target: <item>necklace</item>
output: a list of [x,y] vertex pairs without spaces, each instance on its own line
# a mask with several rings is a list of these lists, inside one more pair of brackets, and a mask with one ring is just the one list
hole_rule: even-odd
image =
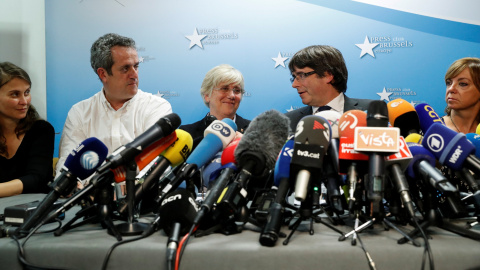
[[450,118],[453,125],[454,125],[458,132],[460,132],[460,131],[454,122],[450,114],[449,116]]

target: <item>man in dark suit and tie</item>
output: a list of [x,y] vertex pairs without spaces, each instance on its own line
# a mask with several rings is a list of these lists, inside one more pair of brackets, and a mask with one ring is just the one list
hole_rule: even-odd
[[342,114],[346,111],[355,109],[360,110],[367,110],[369,103],[373,100],[365,99],[356,99],[347,97],[345,93],[347,86],[348,73],[344,59],[340,51],[333,47],[325,45],[313,45],[305,48],[297,52],[291,59],[289,63],[289,68],[292,75],[291,81],[292,87],[297,89],[303,104],[308,105],[285,114],[290,119],[292,131],[295,131],[298,123],[304,116],[311,115],[318,111],[327,110],[333,110]]

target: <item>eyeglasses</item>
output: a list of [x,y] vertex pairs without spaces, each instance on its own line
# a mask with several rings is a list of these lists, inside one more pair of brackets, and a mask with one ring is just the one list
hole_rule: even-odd
[[215,88],[213,89],[216,90],[222,93],[223,94],[227,94],[231,91],[232,91],[234,95],[240,95],[244,94],[245,91],[244,90],[237,87],[230,88],[227,86],[223,86],[225,87]]
[[291,74],[292,78],[291,76],[290,80],[292,84],[296,78],[298,81],[302,81],[307,77],[311,75],[316,73],[315,71],[311,71],[311,72],[306,73],[300,72],[296,74],[298,75]]

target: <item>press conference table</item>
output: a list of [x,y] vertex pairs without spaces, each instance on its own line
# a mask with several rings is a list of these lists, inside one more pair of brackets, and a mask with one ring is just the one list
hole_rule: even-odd
[[[233,235],[214,234],[198,238],[191,237],[182,259],[180,269],[327,269],[369,269],[366,257],[358,241],[356,247],[350,244],[350,238],[342,242],[338,241],[339,234],[320,223],[314,224],[315,234],[311,236],[308,231],[308,222],[304,222],[295,233],[287,246],[282,245],[281,237],[275,247],[265,247],[259,244],[259,233],[249,230]],[[117,240],[98,224],[88,224],[66,232],[57,238],[51,233],[41,234],[32,236],[25,245],[26,261],[38,266],[66,269],[100,269],[107,251]],[[398,232],[392,229],[385,231],[381,224],[375,224],[374,228],[363,231],[360,236],[365,246],[375,263],[377,269],[420,269],[424,247],[415,247],[410,243],[399,245],[396,240],[402,237]],[[428,231],[432,238],[430,242],[436,269],[480,269],[480,242],[454,234],[436,227],[429,227]],[[108,269],[166,269],[165,257],[167,237],[162,230],[146,238],[121,245],[113,251],[108,264]],[[11,238],[0,238],[0,269],[10,270],[23,269],[17,258],[18,247]],[[42,199],[44,195],[38,194],[28,194],[0,199],[0,213],[4,212],[4,207]],[[75,207],[67,211],[65,220],[71,219],[80,207]],[[352,228],[345,226],[336,226],[342,231],[349,232]],[[290,232],[286,226],[281,229],[287,234]],[[411,226],[405,226],[405,231],[413,230]],[[418,239],[422,244],[424,240]]]

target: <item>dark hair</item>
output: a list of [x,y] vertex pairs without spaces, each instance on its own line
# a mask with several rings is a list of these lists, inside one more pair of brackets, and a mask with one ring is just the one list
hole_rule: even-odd
[[[447,71],[445,75],[445,82],[459,75],[464,69],[468,68],[474,85],[480,92],[480,59],[472,57],[466,57],[457,60],[451,64]],[[447,105],[445,112],[449,115],[451,114],[451,110]],[[477,120],[480,120],[480,111],[478,116],[477,114]]]
[[[0,62],[0,88],[10,81],[15,78],[21,79],[25,81],[31,86],[31,81],[29,76],[26,71],[19,67],[9,62]],[[33,105],[30,105],[25,118],[21,119],[17,126],[15,130],[17,137],[27,132],[32,126],[34,122],[40,119],[39,115]],[[6,139],[3,133],[3,129],[0,125],[0,154],[4,154],[8,157],[7,145],[6,144]]]
[[313,69],[318,76],[323,77],[325,76],[325,71],[333,75],[333,80],[331,83],[334,88],[339,92],[345,92],[347,88],[348,73],[343,56],[339,50],[333,47],[326,45],[313,45],[305,48],[297,52],[291,59],[289,63],[289,68],[292,73],[296,67],[302,69],[302,68],[309,67]]
[[99,38],[92,44],[91,51],[91,65],[94,71],[97,76],[97,68],[104,68],[110,76],[112,74],[113,59],[111,49],[115,46],[129,47],[130,48],[136,49],[134,40],[130,38],[121,36],[113,33],[109,33],[104,35]]

